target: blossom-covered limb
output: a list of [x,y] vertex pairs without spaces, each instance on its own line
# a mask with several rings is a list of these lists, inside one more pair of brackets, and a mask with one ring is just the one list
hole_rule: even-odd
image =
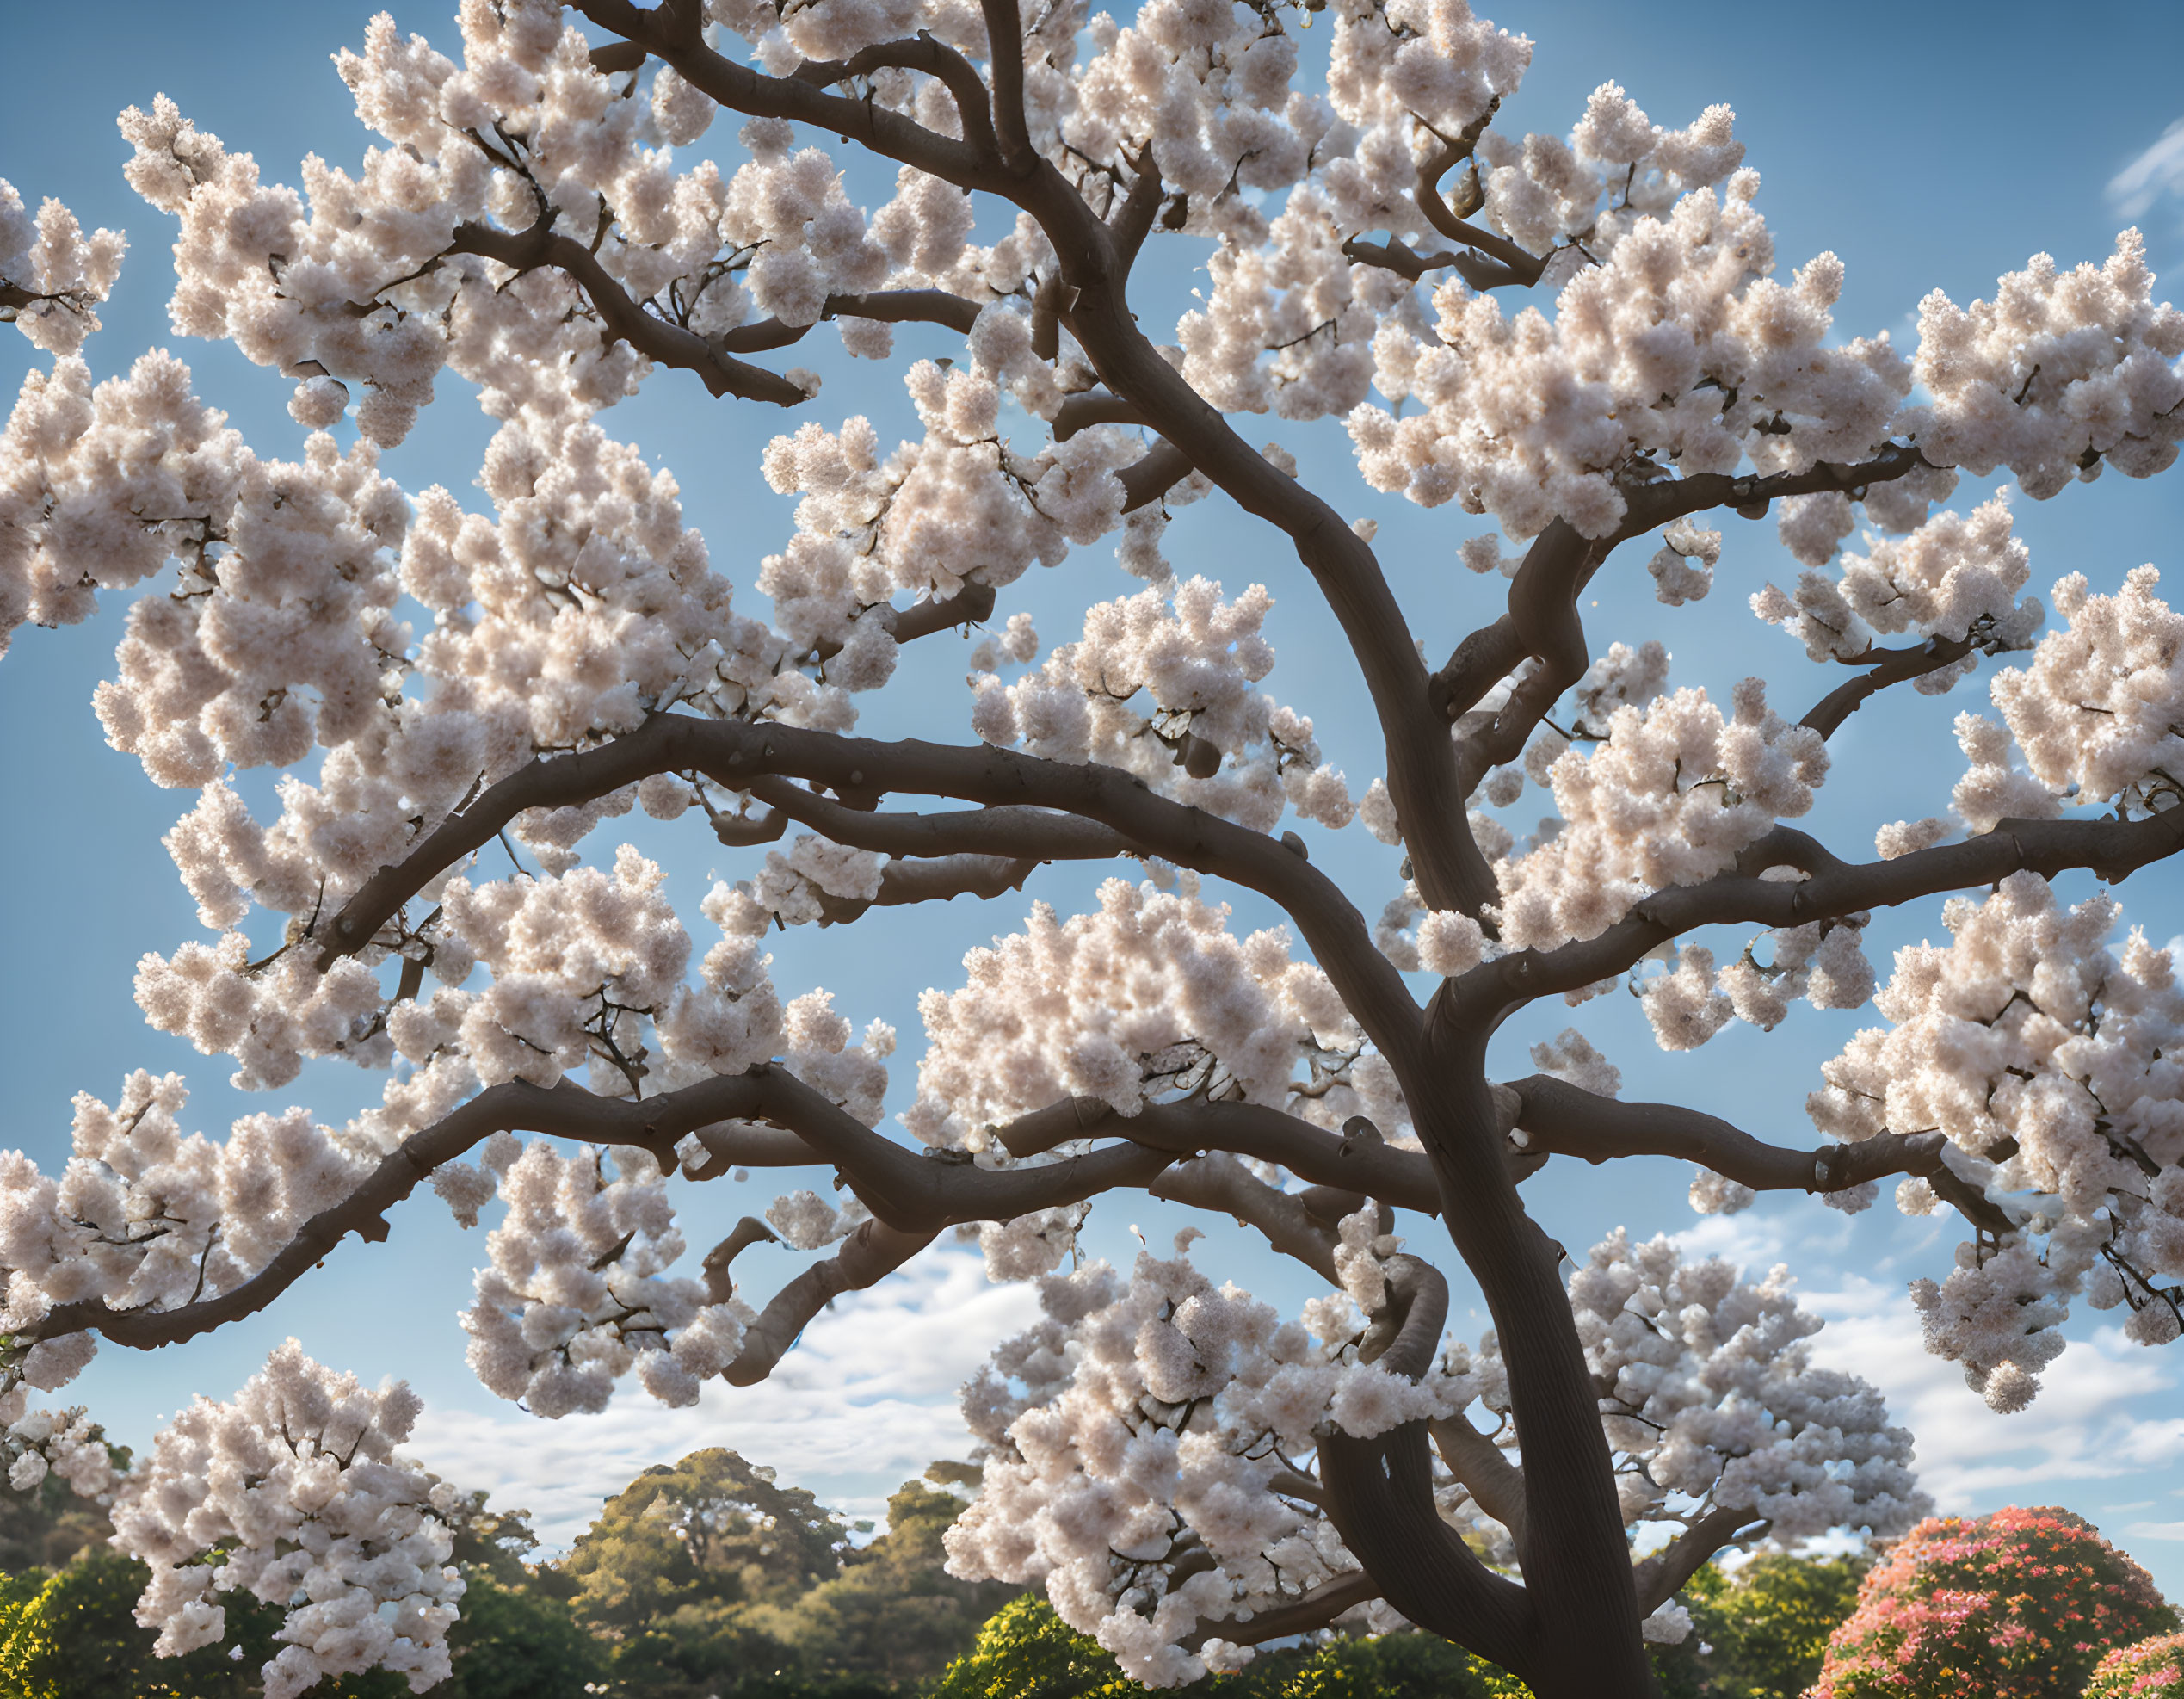
[[1701,925],[1743,923],[1791,928],[1951,891],[1996,884],[2014,873],[2030,871],[2049,877],[2082,868],[2112,883],[2184,850],[2184,810],[2170,810],[2136,821],[2003,819],[1994,830],[1959,842],[1870,863],[1842,863],[1799,881],[1769,880],[1742,868],[1697,884],[1659,891],[1596,937],[1554,948],[1511,952],[1450,983],[1441,1008],[1443,1020],[1460,1027],[1495,1018],[1544,996],[1567,992],[1622,973],[1657,947]]
[[1717,1507],[1700,1517],[1667,1546],[1635,1564],[1633,1577],[1641,1610],[1650,1614],[1669,1602],[1712,1557],[1762,1520],[1746,1509]]
[[1335,1235],[1314,1221],[1302,1201],[1264,1183],[1227,1153],[1217,1152],[1175,1164],[1147,1187],[1150,1195],[1233,1218],[1261,1233],[1273,1248],[1311,1269],[1333,1284],[1341,1284],[1334,1258]]
[[477,223],[458,226],[447,251],[490,258],[520,273],[551,267],[561,270],[581,287],[609,332],[657,363],[693,371],[715,397],[730,395],[793,407],[808,398],[805,390],[787,378],[747,363],[714,348],[704,337],[642,310],[581,242],[555,232],[544,217],[528,230],[514,233]]
[[874,798],[887,791],[953,796],[983,804],[1056,810],[1107,826],[1151,854],[1263,893],[1289,912],[1367,1035],[1392,1059],[1416,1047],[1418,1007],[1397,972],[1373,944],[1366,921],[1337,883],[1273,838],[1157,795],[1134,776],[1098,763],[1064,763],[990,746],[967,749],[910,740],[885,743],[762,722],[705,720],[663,714],[638,731],[589,751],[527,763],[430,832],[407,856],[372,876],[333,918],[320,955],[324,964],[361,948],[432,878],[490,843],[525,809],[577,806],[657,773],[698,770],[721,785],[742,789],[769,774],[815,781],[840,795]]
[[1570,600],[1570,611],[1613,547],[1694,514],[1726,506],[1758,512],[1774,499],[1799,495],[1854,491],[1905,477],[1925,464],[1916,448],[1889,445],[1866,461],[1848,466],[1823,462],[1805,470],[1759,476],[1705,473],[1637,486],[1626,492],[1627,516],[1589,558],[1573,562],[1563,558],[1571,546],[1565,541],[1542,559],[1538,597],[1521,621],[1517,611],[1518,589],[1512,583],[1510,614],[1466,635],[1428,683],[1431,699],[1445,718],[1453,721],[1469,711],[1528,655],[1527,628],[1538,628],[1547,617],[1545,593],[1549,585]]
[[1024,1115],[995,1130],[997,1142],[1019,1158],[1044,1152],[1068,1141],[1097,1136],[1124,1138],[1175,1153],[1219,1151],[1277,1165],[1313,1184],[1336,1188],[1429,1214],[1438,1214],[1440,1202],[1428,1159],[1421,1153],[1387,1145],[1367,1122],[1338,1135],[1268,1106],[1247,1103],[1186,1100],[1149,1103],[1132,1116],[1121,1116],[1101,1099],[1080,1096]]
[[1327,1627],[1350,1609],[1381,1597],[1378,1584],[1361,1570],[1339,1576],[1311,1590],[1293,1603],[1256,1613],[1248,1623],[1223,1619],[1179,1642],[1192,1651],[1214,1635],[1237,1645],[1250,1645],[1311,1633]]
[[1936,635],[1921,644],[1891,651],[1869,652],[1853,664],[1865,665],[1866,671],[1827,694],[1798,722],[1829,737],[1873,695],[1890,685],[1922,677],[1955,664],[1977,647],[1970,639],[1951,639]]
[[342,1202],[311,1217],[258,1273],[225,1293],[168,1309],[115,1312],[96,1300],[54,1305],[38,1327],[40,1338],[93,1329],[117,1344],[145,1350],[189,1338],[258,1312],[319,1263],[351,1231],[373,1241],[387,1236],[386,1214],[433,1171],[498,1132],[531,1131],[599,1146],[635,1146],[671,1169],[676,1143],[686,1135],[728,1120],[779,1121],[805,1139],[816,1159],[836,1167],[880,1220],[904,1232],[933,1232],[961,1221],[1007,1219],[1074,1202],[1116,1186],[1144,1185],[1175,1160],[1172,1153],[1125,1144],[1050,1165],[1000,1171],[931,1160],[884,1139],[784,1069],[769,1065],[745,1074],[718,1077],[653,1098],[633,1101],[600,1097],[566,1081],[546,1089],[517,1079],[490,1087],[403,1143]]

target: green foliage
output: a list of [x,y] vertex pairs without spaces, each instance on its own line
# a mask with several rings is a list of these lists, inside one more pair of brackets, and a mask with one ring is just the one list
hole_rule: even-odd
[[1654,1666],[1663,1699],[1797,1699],[1819,1674],[1829,1635],[1852,1613],[1868,1562],[1855,1559],[1811,1560],[1780,1554],[1757,1556],[1731,1576],[1711,1565],[1699,1571],[1680,1597],[1693,1617],[1693,1633],[1680,1645],[1654,1647]]
[[52,1571],[64,1566],[86,1548],[104,1541],[112,1533],[111,1524],[100,1507],[77,1497],[67,1482],[57,1473],[48,1473],[37,1487],[28,1492],[0,1491],[0,1572],[13,1576],[34,1570]]
[[2104,1653],[2178,1624],[2143,1568],[2105,1541],[2090,1524],[2064,1511],[2012,1508],[1975,1520],[1935,1517],[1922,1523],[1865,1579],[1854,1613],[1832,1636],[1822,1674],[1812,1690],[1817,1699],[2076,1699]]
[[2084,1690],[2084,1699],[2176,1699],[2184,1694],[2184,1634],[2166,1634],[2115,1649],[2103,1657]]
[[[107,1699],[125,1695],[143,1699],[247,1699],[261,1691],[259,1671],[281,1648],[273,1637],[282,1613],[246,1596],[227,1595],[228,1644],[203,1647],[175,1659],[160,1659],[151,1651],[157,1634],[134,1622],[133,1609],[149,1575],[144,1566],[102,1548],[92,1548],[49,1578],[18,1577],[0,1588],[0,1689],[8,1699]],[[409,1691],[406,1682],[385,1671],[322,1683],[313,1692],[332,1699],[392,1699]]]
[[[1522,1694],[1523,1689],[1460,1649],[1425,1634],[1406,1634],[1374,1638],[1338,1640],[1317,1651],[1263,1653],[1238,1675],[1210,1677],[1173,1692],[1196,1699],[1495,1699],[1502,1693]],[[986,1623],[972,1650],[952,1664],[925,1699],[1138,1699],[1151,1691],[1128,1678],[1098,1642],[1068,1628],[1042,1598],[1027,1596],[1014,1601]]]
[[[714,1449],[646,1472],[608,1503],[558,1570],[578,1619],[600,1637],[610,1657],[610,1690],[650,1699],[799,1699],[808,1693],[853,1699],[908,1692],[940,1673],[1015,1590],[947,1576],[941,1537],[964,1501],[925,1483],[908,1483],[890,1502],[889,1531],[860,1551],[850,1544],[848,1528],[804,1490],[782,1486],[733,1452]],[[935,1465],[935,1480],[961,1479],[967,1466]]]
[[666,1620],[688,1609],[735,1637],[750,1632],[721,1615],[719,1607],[792,1603],[806,1591],[836,1574],[848,1544],[846,1527],[804,1489],[782,1487],[732,1451],[713,1448],[645,1471],[610,1501],[560,1568],[579,1585],[575,1602],[581,1620],[611,1637],[630,1640],[657,1630]]
[[1003,1583],[962,1583],[946,1574],[942,1535],[963,1508],[963,1500],[918,1481],[904,1486],[888,1502],[888,1531],[861,1549],[845,1553],[842,1571],[787,1607],[759,1606],[750,1614],[754,1626],[793,1651],[798,1666],[811,1677],[830,1680],[861,1679],[908,1688],[932,1677],[975,1639],[982,1624],[1018,1591]]

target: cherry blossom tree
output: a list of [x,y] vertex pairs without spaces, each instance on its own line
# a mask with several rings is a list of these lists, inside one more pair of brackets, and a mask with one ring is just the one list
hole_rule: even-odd
[[[434,1488],[400,1451],[417,1406],[284,1349],[229,1403],[198,1402],[122,1475],[79,1411],[30,1409],[108,1344],[168,1346],[254,1313],[428,1183],[466,1226],[498,1208],[465,1325],[482,1383],[543,1418],[602,1407],[627,1378],[667,1406],[768,1376],[813,1315],[954,1229],[975,1234],[996,1279],[1037,1282],[1042,1318],[966,1390],[985,1467],[950,1549],[959,1573],[1035,1582],[1139,1679],[1171,1684],[1330,1622],[1416,1623],[1518,1673],[1545,1699],[1646,1692],[1644,1640],[1680,1633],[1679,1586],[1731,1542],[1907,1529],[1927,1508],[1874,1389],[1815,1363],[1790,1284],[1615,1233],[1570,1260],[1524,1200],[1558,1161],[1687,1160],[1702,1212],[1781,1191],[1963,1219],[1955,1268],[1913,1288],[1929,1344],[2004,1411],[2032,1399],[2073,1300],[2125,1309],[2144,1344],[2176,1336],[2184,1267],[2184,1001],[2169,955],[2051,882],[2074,871],[2115,882],[2184,847],[2184,627],[2147,566],[2105,591],[2075,572],[2042,605],[2002,499],[1948,506],[1961,473],[2045,499],[2075,482],[2163,472],[2184,435],[2184,316],[2159,302],[2135,232],[2097,265],[2034,258],[1968,308],[1929,294],[1912,350],[1834,330],[1842,265],[1823,252],[1783,275],[1726,107],[1666,127],[1607,83],[1563,135],[1496,128],[1532,46],[1450,0],[1149,1],[1133,19],[1015,1],[464,0],[452,56],[381,17],[336,65],[377,144],[352,170],[310,156],[291,188],[162,99],[121,114],[135,191],[177,223],[172,323],[291,380],[303,458],[261,459],[165,351],[99,381],[83,355],[124,243],[0,184],[0,309],[44,351],[0,437],[0,630],[83,620],[101,593],[139,592],[96,711],[112,744],[191,800],[164,841],[207,930],[139,966],[145,1016],[268,1091],[331,1056],[383,1076],[378,1104],[342,1125],[293,1108],[194,1133],[176,1075],[80,1096],[65,1170],[1,1158],[6,1445],[19,1487],[59,1470],[153,1569],[140,1613],[174,1652],[219,1640],[226,1591],[289,1608],[270,1696],[374,1665],[435,1680],[461,1591]],[[1811,1095],[1817,1148],[1619,1094],[1618,1070],[1576,1027],[1496,1079],[1488,1041],[1521,1009],[1629,985],[1669,1050],[1812,1006],[1878,1010]],[[1041,905],[925,997],[914,1101],[882,1131],[896,1033],[774,985],[768,932],[963,898],[975,933],[1048,862],[1113,869],[1082,913]],[[1803,577],[1751,596],[1777,683],[1675,688],[1660,646],[1601,645],[1579,611],[1599,574],[1644,572],[1672,608],[1710,592],[1726,513],[1774,517]],[[752,568],[685,526],[676,478],[609,432],[610,409],[649,380],[789,416],[762,468],[796,516]],[[1945,693],[1989,663],[1993,710],[1958,719],[1965,769],[1940,812],[1831,848],[1803,831],[1839,726],[1900,687]],[[1323,760],[1309,714],[1268,694],[1268,590],[1179,572],[1163,533],[1187,503],[1219,505],[1289,595],[1317,597],[1373,706],[1383,761],[1361,786]],[[1121,1191],[1243,1221],[1328,1288],[1294,1319],[1172,1253],[1121,1271],[1074,1254],[1087,1208]],[[1401,606],[1373,542],[1248,427],[1339,419],[1371,487],[1458,519],[1435,595]],[[396,486],[379,458],[410,430],[447,368],[497,423],[472,495]],[[904,364],[913,437],[830,413],[787,351],[808,339],[885,361],[901,326],[953,352]],[[874,713],[904,647],[977,634],[955,741],[895,739]],[[832,1172],[688,1262],[677,1195],[736,1171]],[[602,827],[633,810],[718,840],[744,873],[678,913],[657,865]],[[1143,586],[1042,637],[1015,589],[1034,562],[1091,574],[1108,550]],[[1212,288],[1161,343],[1132,306],[1159,265],[1157,236],[1203,255]],[[1860,945],[1873,911],[1940,898],[1950,942],[1903,951],[1881,985]],[[1391,845],[1385,889],[1345,889],[1289,816]],[[818,1257],[769,1296],[738,1283],[738,1254],[767,1237]],[[1478,1282],[1492,1331],[1454,1341],[1441,1257]],[[1289,926],[1240,933],[1225,892],[1279,907]]]

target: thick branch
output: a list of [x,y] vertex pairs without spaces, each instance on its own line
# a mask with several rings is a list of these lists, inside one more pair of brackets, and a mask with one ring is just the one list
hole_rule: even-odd
[[1881,1135],[1869,1140],[1809,1151],[1771,1145],[1715,1116],[1675,1104],[1619,1101],[1594,1094],[1554,1076],[1535,1075],[1512,1084],[1522,1103],[1516,1124],[1541,1153],[1577,1157],[1595,1165],[1619,1158],[1643,1155],[1668,1156],[1698,1164],[1756,1191],[1800,1189],[1817,1194],[1839,1192],[1891,1175],[1930,1176],[1943,1170],[1947,1139],[1940,1132]]
[[1489,1436],[1479,1432],[1460,1412],[1449,1418],[1432,1420],[1428,1425],[1431,1438],[1445,1465],[1465,1487],[1481,1511],[1507,1528],[1515,1549],[1523,1553],[1526,1533],[1524,1473]]
[[1667,1546],[1633,1566],[1633,1578],[1640,1612],[1648,1615],[1670,1600],[1712,1556],[1736,1539],[1739,1532],[1765,1521],[1749,1510],[1717,1508],[1704,1514]]
[[[888,323],[929,322],[968,335],[979,311],[978,304],[945,291],[936,289],[904,290],[836,294],[826,298],[818,323],[842,318],[856,318]],[[790,325],[771,317],[728,331],[717,339],[717,347],[734,354],[766,351],[788,346],[804,338],[815,324]]]
[[1092,390],[1067,397],[1061,404],[1051,423],[1055,442],[1065,442],[1088,426],[1104,423],[1143,425],[1145,419],[1135,405],[1101,391]]
[[1868,864],[1841,863],[1798,881],[1769,880],[1743,868],[1691,886],[1669,887],[1639,901],[1625,918],[1595,938],[1549,949],[1521,950],[1483,965],[1450,985],[1443,1017],[1459,1025],[1481,1021],[1489,1030],[1504,1014],[1539,997],[1568,992],[1623,973],[1657,946],[1701,925],[1754,923],[1783,930],[1870,909],[1890,907],[1950,890],[1992,885],[2021,870],[2051,876],[2084,868],[2111,884],[2184,848],[2184,807],[2138,820],[2008,820],[1969,840]]
[[784,377],[748,364],[713,348],[703,337],[642,311],[585,246],[571,237],[553,234],[543,220],[526,232],[511,233],[479,224],[464,224],[456,227],[448,252],[471,254],[491,259],[521,272],[551,267],[563,271],[585,293],[612,339],[623,340],[656,363],[694,371],[712,395],[732,395],[792,407],[807,399],[805,391]]
[[1114,1187],[1143,1187],[1174,1160],[1169,1153],[1122,1144],[1050,1165],[996,1171],[920,1155],[883,1138],[785,1070],[768,1063],[742,1075],[717,1077],[655,1098],[636,1101],[602,1098],[565,1081],[550,1089],[515,1081],[489,1089],[398,1146],[345,1200],[311,1218],[262,1270],[227,1293],[167,1310],[113,1311],[99,1300],[55,1306],[38,1331],[41,1338],[93,1328],[116,1344],[146,1349],[186,1339],[258,1312],[323,1259],[349,1231],[374,1240],[386,1237],[386,1211],[406,1198],[429,1173],[497,1132],[523,1130],[601,1145],[643,1147],[672,1171],[675,1144],[684,1135],[725,1121],[766,1120],[799,1134],[816,1159],[836,1168],[879,1220],[904,1233],[931,1233],[958,1222],[1005,1219],[1075,1202]]
[[1309,1182],[1429,1214],[1438,1214],[1439,1200],[1429,1163],[1422,1153],[1397,1149],[1362,1131],[1337,1135],[1270,1107],[1245,1103],[1188,1100],[1148,1104],[1133,1116],[1121,1116],[1099,1098],[1079,1097],[1033,1112],[994,1130],[1003,1147],[1020,1158],[1050,1151],[1063,1144],[1096,1136],[1121,1138],[1179,1155],[1219,1150],[1276,1165]]
[[811,81],[769,76],[679,34],[665,8],[643,9],[626,0],[577,0],[574,9],[591,22],[659,58],[722,106],[750,115],[786,118],[859,144],[882,156],[905,163],[961,187],[1001,190],[1009,184],[994,152],[974,141],[943,136],[873,101],[831,94]]
[[1804,471],[1758,476],[1711,473],[1658,481],[1626,491],[1626,516],[1613,534],[1614,541],[1625,541],[1694,513],[1728,506],[1755,517],[1774,499],[1790,496],[1841,491],[1858,501],[1870,485],[1901,479],[1926,462],[1916,447],[1891,443],[1881,448],[1866,461],[1856,463],[1819,462]]
[[[1009,751],[854,738],[766,722],[714,721],[673,714],[594,750],[528,763],[431,831],[403,861],[372,876],[321,933],[321,966],[364,946],[429,879],[484,845],[525,809],[580,805],[658,772],[699,770],[725,788],[745,790],[767,775],[796,776],[859,798],[886,790],[956,796],[976,803],[1063,812],[1108,827],[1144,851],[1263,893],[1286,910],[1356,1019],[1385,1054],[1408,1056],[1418,1041],[1418,1009],[1399,976],[1373,944],[1364,918],[1328,876],[1272,838],[1155,794],[1138,778],[1097,763],[1064,764]],[[1009,853],[987,844],[952,846],[987,853]]]
[[935,856],[966,854],[1037,861],[1095,860],[1144,853],[1129,840],[1108,828],[1076,816],[1034,808],[1003,806],[977,810],[931,814],[861,809],[821,797],[782,778],[752,781],[750,793],[759,800],[834,841],[856,849],[901,856]]
[[1374,244],[1354,237],[1345,239],[1341,250],[1346,258],[1394,272],[1415,283],[1430,271],[1456,265],[1459,256],[1446,250],[1424,256],[1391,236],[1384,244]]
[[986,90],[972,65],[955,50],[936,40],[929,33],[921,30],[916,37],[869,46],[845,61],[807,61],[793,74],[795,79],[822,89],[888,67],[907,68],[935,77],[947,87],[955,105],[965,140],[981,155],[997,157],[999,151],[989,112]]
[[1422,214],[1445,238],[1478,250],[1500,263],[1496,270],[1482,270],[1475,280],[1471,269],[1459,268],[1476,288],[1490,287],[1506,281],[1528,286],[1537,281],[1546,263],[1496,232],[1468,223],[1442,196],[1439,184],[1448,170],[1471,156],[1477,139],[1476,132],[1444,146],[1419,165],[1414,197]]
[[1188,454],[1172,443],[1163,440],[1156,442],[1144,457],[1115,473],[1126,495],[1121,511],[1128,514],[1161,499],[1171,487],[1189,475],[1194,468]]
[[926,599],[895,611],[891,631],[898,645],[958,626],[980,623],[991,616],[996,600],[996,590],[989,584],[970,580],[950,596]]
[[932,1243],[935,1232],[902,1232],[873,1220],[860,1225],[834,1256],[804,1270],[777,1294],[746,1332],[737,1356],[721,1371],[722,1377],[735,1385],[750,1385],[764,1380],[800,1335],[805,1325],[838,1294],[870,1287]]
[[1013,176],[1027,176],[1040,163],[1029,140],[1024,97],[1023,34],[1016,0],[981,0],[988,38],[992,108],[1001,159]]
[[1223,1214],[1259,1231],[1274,1250],[1299,1262],[1332,1284],[1341,1284],[1333,1258],[1334,1237],[1314,1223],[1300,1200],[1280,1192],[1256,1178],[1232,1156],[1218,1152],[1177,1163],[1147,1187],[1149,1195],[1213,1213]]
[[1803,717],[1799,724],[1818,732],[1824,740],[1872,695],[1890,685],[1922,677],[1951,666],[1971,652],[1974,646],[1967,639],[1950,639],[1935,636],[1918,646],[1892,651],[1869,652],[1852,663],[1867,670],[1829,693]]
[[1194,1652],[1208,1640],[1218,1637],[1235,1644],[1261,1644],[1268,1640],[1311,1633],[1330,1624],[1348,1610],[1381,1597],[1381,1591],[1366,1572],[1358,1570],[1334,1578],[1297,1599],[1293,1603],[1256,1613],[1249,1622],[1201,1620],[1198,1631],[1181,1643]]

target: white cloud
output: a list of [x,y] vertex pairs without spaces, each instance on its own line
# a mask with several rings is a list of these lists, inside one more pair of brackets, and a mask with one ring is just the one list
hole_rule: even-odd
[[2168,1541],[2184,1541],[2184,1522],[2139,1522],[2128,1524],[2124,1530],[2125,1536],[2132,1538]]
[[2107,184],[2107,198],[2119,213],[2128,218],[2141,218],[2162,195],[2184,194],[2184,119],[2180,119],[2169,127],[2160,138],[2124,167]]
[[1960,1368],[1928,1354],[1916,1314],[1900,1288],[1845,1272],[1836,1290],[1803,1294],[1806,1304],[1829,1323],[1813,1344],[1817,1358],[1874,1382],[1886,1396],[1892,1418],[1916,1435],[1920,1480],[1945,1511],[1979,1511],[2030,1498],[2052,1503],[2063,1484],[2140,1477],[2166,1468],[2184,1445],[2184,1420],[2151,1412],[2174,1406],[2175,1365],[2108,1327],[2073,1343],[2043,1378],[2043,1389],[2030,1412],[2014,1416],[1996,1415],[1965,1382]]
[[407,1450],[428,1467],[465,1486],[488,1488],[497,1506],[527,1509],[548,1545],[564,1547],[589,1526],[602,1503],[645,1467],[707,1446],[725,1446],[778,1469],[783,1480],[811,1489],[824,1504],[862,1517],[881,1511],[889,1492],[937,1458],[964,1455],[971,1442],[957,1407],[956,1391],[998,1340],[1023,1329],[1036,1315],[1036,1295],[1029,1286],[988,1284],[980,1256],[946,1244],[926,1252],[878,1288],[846,1296],[815,1320],[768,1381],[744,1388],[710,1381],[697,1407],[670,1411],[630,1387],[607,1412],[546,1423],[509,1405],[504,1413],[428,1408]]

